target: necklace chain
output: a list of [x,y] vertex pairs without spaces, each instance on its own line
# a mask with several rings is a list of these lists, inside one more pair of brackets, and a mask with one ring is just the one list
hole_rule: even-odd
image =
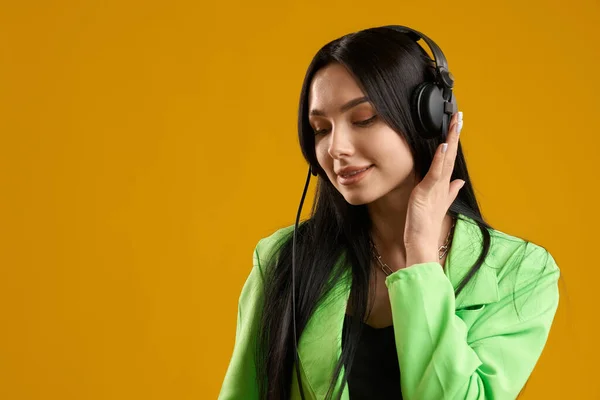
[[[454,229],[456,223],[456,219],[453,220],[452,226],[451,226],[446,239],[443,245],[438,249],[439,255],[439,261],[446,255],[449,250],[451,238],[452,238]],[[372,243],[373,256],[386,276],[388,276],[394,272],[385,262],[383,262],[382,258],[377,249],[374,243]]]

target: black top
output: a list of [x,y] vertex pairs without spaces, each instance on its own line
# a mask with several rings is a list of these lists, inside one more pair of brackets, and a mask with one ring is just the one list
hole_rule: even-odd
[[[350,400],[373,399],[402,399],[400,384],[400,372],[395,343],[393,326],[381,328],[374,328],[361,321],[363,329],[352,366],[349,371],[348,384]],[[349,326],[351,315],[346,314],[343,325],[342,342],[342,348],[344,345],[344,337]]]

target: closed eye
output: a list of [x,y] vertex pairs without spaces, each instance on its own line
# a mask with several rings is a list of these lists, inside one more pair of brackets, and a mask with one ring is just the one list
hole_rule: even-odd
[[[364,127],[370,126],[375,120],[377,117],[377,115],[374,115],[374,116],[366,120],[354,122],[353,124],[357,126]],[[330,130],[328,129],[322,129],[318,130],[314,130],[315,135],[325,134]]]
[[374,116],[366,120],[356,122],[355,124],[359,126],[368,126],[376,119],[377,115],[374,115]]

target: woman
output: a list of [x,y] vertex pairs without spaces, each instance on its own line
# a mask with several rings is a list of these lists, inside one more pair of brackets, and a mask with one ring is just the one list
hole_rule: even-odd
[[219,399],[349,398],[354,399],[516,399],[531,373],[545,345],[558,304],[558,268],[552,256],[540,246],[493,229],[481,216],[459,141],[463,113],[451,113],[449,128],[441,127],[442,134],[429,138],[419,117],[417,93],[423,82],[434,82],[441,73],[411,33],[382,26],[350,34],[329,43],[317,52],[305,77],[300,99],[299,136],[303,154],[319,180],[311,217],[298,226],[294,253],[293,227],[284,228],[259,242],[254,253],[254,266],[240,295],[235,346]]

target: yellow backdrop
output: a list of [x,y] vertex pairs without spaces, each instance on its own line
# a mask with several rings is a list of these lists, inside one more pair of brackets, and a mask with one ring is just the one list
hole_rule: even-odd
[[296,140],[296,114],[301,82],[311,57],[325,42],[352,31],[376,25],[405,24],[424,32],[442,46],[456,79],[456,92],[466,121],[461,138],[484,216],[498,229],[545,246],[562,268],[564,283],[560,308],[547,346],[526,389],[523,399],[599,399],[597,326],[600,271],[598,267],[598,128],[600,44],[600,4],[595,0],[486,2],[482,1],[252,1],[51,1],[37,2],[3,1],[0,10],[0,399],[216,399],[233,348],[238,295],[251,267],[253,245],[262,237],[293,222],[306,171]]

